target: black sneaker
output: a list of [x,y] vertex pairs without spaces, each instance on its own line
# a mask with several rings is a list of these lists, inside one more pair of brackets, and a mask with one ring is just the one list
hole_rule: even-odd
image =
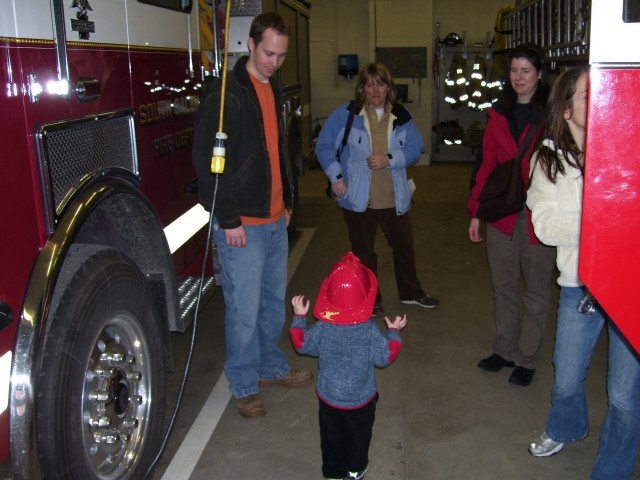
[[511,368],[516,367],[515,362],[505,359],[501,356],[495,353],[492,354],[492,355],[479,361],[478,367],[484,370],[492,372],[497,372],[506,367]]
[[435,298],[428,295],[424,295],[423,297],[415,299],[409,300],[400,300],[402,304],[407,304],[416,305],[425,308],[430,309],[435,308],[439,306],[439,301]]
[[377,303],[374,306],[372,313],[372,317],[376,317],[384,314],[385,313],[383,308],[381,304]]

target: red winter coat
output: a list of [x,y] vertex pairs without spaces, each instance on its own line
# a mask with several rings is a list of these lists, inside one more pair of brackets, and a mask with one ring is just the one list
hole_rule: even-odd
[[[484,135],[482,149],[482,163],[476,175],[474,184],[468,202],[468,210],[471,218],[476,218],[476,213],[478,209],[478,197],[483,188],[488,177],[498,163],[504,163],[516,157],[521,143],[532,125],[525,126],[517,144],[511,133],[507,117],[492,107],[488,111],[488,120]],[[509,236],[513,234],[518,215],[513,213],[489,224]],[[521,170],[525,191],[529,185],[530,159],[535,137],[521,161]],[[539,244],[540,242],[535,235],[531,221],[531,211],[526,208],[529,236],[532,244]],[[532,128],[539,128],[535,124]]]

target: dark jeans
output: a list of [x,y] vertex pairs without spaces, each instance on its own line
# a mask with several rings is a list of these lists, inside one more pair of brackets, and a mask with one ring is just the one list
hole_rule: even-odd
[[[374,243],[378,225],[380,226],[388,243],[392,250],[394,269],[397,287],[400,300],[411,300],[423,297],[425,293],[417,276],[412,227],[408,213],[398,216],[394,208],[388,209],[368,209],[363,212],[358,212],[342,209],[345,220],[347,224],[352,251],[361,261],[368,268],[377,275],[377,255],[374,249]],[[380,303],[382,298],[379,290],[376,299],[376,303]]]
[[375,413],[378,395],[366,405],[357,409],[345,410],[335,408],[319,400],[319,417],[322,457],[323,464],[322,469],[323,475],[328,478],[342,478],[347,476],[348,472],[358,472],[364,469],[368,464],[368,451],[372,436],[372,430],[375,418]]

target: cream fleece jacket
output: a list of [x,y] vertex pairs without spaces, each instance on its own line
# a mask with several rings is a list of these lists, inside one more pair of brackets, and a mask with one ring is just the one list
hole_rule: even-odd
[[[559,270],[558,285],[565,287],[578,287],[583,285],[578,276],[578,269],[583,189],[583,177],[580,170],[570,166],[562,155],[560,156],[565,168],[565,175],[558,175],[555,185],[549,181],[537,161],[537,151],[531,158],[531,169],[532,179],[527,195],[527,205],[532,212],[532,222],[536,236],[545,244],[557,247],[557,256],[556,263]],[[551,140],[545,139],[542,144],[555,150],[555,146]]]

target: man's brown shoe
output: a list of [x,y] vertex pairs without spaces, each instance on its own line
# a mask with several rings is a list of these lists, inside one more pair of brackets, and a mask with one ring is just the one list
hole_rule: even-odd
[[252,394],[241,398],[237,400],[238,408],[240,415],[246,418],[255,418],[260,417],[266,415],[266,410],[259,394]]
[[312,372],[305,370],[292,369],[286,376],[278,379],[261,379],[259,382],[260,387],[268,387],[274,385],[282,386],[290,388],[297,388],[306,387],[312,385],[314,380],[314,376]]

